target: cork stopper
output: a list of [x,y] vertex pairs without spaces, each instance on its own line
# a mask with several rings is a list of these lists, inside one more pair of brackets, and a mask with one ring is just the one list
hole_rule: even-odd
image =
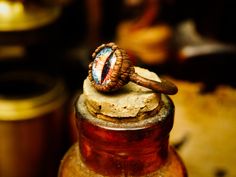
[[[151,113],[157,111],[160,105],[160,94],[156,93],[149,89],[138,85],[134,83],[130,82],[118,91],[109,93],[102,93],[97,91],[91,84],[88,78],[84,81],[83,90],[83,95],[85,98],[85,103],[89,112],[98,117],[107,118],[116,118],[120,119],[125,118],[142,118],[146,117]],[[159,78],[154,72],[150,72],[149,70],[138,67],[135,67],[135,72],[144,77],[157,81],[162,82]]]

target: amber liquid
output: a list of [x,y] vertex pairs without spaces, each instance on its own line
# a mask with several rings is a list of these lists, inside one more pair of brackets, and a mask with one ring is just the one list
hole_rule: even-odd
[[[105,176],[118,177],[134,176],[173,177],[186,177],[186,171],[182,162],[174,150],[168,144],[169,133],[173,124],[173,109],[166,111],[162,110],[163,115],[154,117],[144,121],[133,122],[129,123],[108,123],[107,121],[99,120],[90,115],[83,117],[84,113],[79,113],[78,120],[79,137],[78,141],[68,152],[65,156],[62,162],[59,173],[59,177],[86,177],[90,176],[97,177]],[[168,105],[173,106],[168,99]]]

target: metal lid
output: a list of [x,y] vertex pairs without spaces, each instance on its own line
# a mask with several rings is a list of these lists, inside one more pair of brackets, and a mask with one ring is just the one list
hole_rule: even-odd
[[59,79],[49,75],[38,72],[24,71],[20,71],[18,72],[12,72],[4,73],[0,75],[0,120],[10,121],[11,120],[20,120],[31,119],[44,114],[48,113],[57,108],[63,104],[66,98],[66,94],[65,89],[63,82]]
[[17,31],[28,30],[41,27],[51,23],[57,19],[61,13],[61,8],[58,6],[42,6],[35,4],[26,5],[28,4],[17,1],[0,1],[0,31]]

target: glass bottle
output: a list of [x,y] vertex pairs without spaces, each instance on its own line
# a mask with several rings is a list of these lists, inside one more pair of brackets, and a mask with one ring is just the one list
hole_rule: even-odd
[[181,160],[173,148],[169,144],[169,133],[173,126],[174,106],[170,98],[164,95],[161,96],[162,103],[158,112],[142,120],[130,120],[104,119],[98,118],[90,113],[86,106],[85,99],[83,95],[81,95],[76,104],[76,109],[78,132],[78,142],[72,146],[63,159],[60,167],[58,177],[87,177],[91,176],[95,177],[110,176],[115,177],[126,176],[171,177],[186,177],[187,175],[185,168]]

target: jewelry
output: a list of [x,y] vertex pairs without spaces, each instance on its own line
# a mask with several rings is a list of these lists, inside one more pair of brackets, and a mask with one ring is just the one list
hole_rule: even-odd
[[120,48],[114,43],[110,43],[106,44],[103,44],[96,49],[92,55],[94,61],[89,64],[89,68],[88,77],[94,87],[99,91],[103,92],[107,92],[114,91],[119,89],[130,81],[153,90],[153,91],[170,95],[176,94],[178,90],[176,86],[172,83],[166,80],[162,79],[161,78],[161,82],[156,81],[145,78],[141,76],[136,73],[134,67],[127,54],[126,51]]

